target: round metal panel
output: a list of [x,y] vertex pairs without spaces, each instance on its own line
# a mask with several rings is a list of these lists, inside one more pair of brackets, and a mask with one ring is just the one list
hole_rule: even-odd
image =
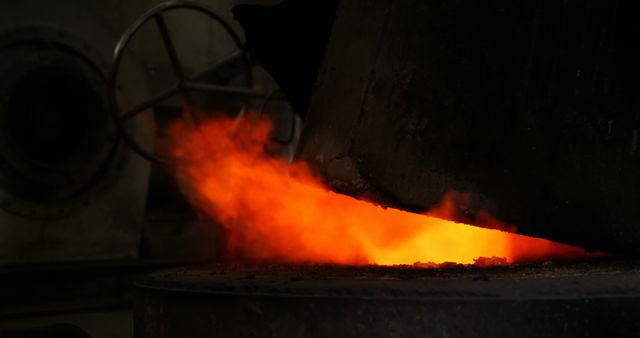
[[[130,257],[136,255],[140,238],[148,180],[149,166],[143,159],[132,155],[122,142],[110,117],[110,106],[106,89],[106,79],[110,64],[110,56],[117,40],[85,3],[68,0],[53,3],[41,0],[27,0],[19,3],[0,3],[0,173],[0,263],[16,263],[40,261],[79,260]],[[143,69],[134,64],[123,78],[136,86],[121,97],[125,101],[133,101],[148,94]],[[131,123],[139,143],[148,144],[153,143],[153,125],[149,119],[138,119]],[[136,63],[130,57],[126,64]]]

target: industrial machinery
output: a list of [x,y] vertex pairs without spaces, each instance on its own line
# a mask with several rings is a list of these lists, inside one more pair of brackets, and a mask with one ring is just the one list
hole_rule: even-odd
[[[115,37],[82,2],[68,1],[54,2],[30,0],[18,2],[3,2],[0,6],[0,156],[0,264],[10,264],[61,261],[79,261],[133,257],[137,255],[146,196],[150,165],[132,153],[122,142],[122,138],[110,117],[110,103],[107,94],[107,79]],[[131,88],[121,99],[130,103],[145,95],[147,90],[141,71],[133,70],[124,75]],[[140,120],[130,124],[137,144],[147,144],[152,141],[149,125]]]
[[[639,228],[638,93],[637,11],[630,0],[545,1],[285,0],[276,6],[237,5],[232,12],[244,31],[244,37],[222,16],[199,2],[169,0],[144,13],[117,42],[77,3],[46,5],[45,1],[26,0],[17,5],[0,4],[0,182],[0,280],[4,281],[0,314],[132,306],[134,278],[137,298],[133,309],[136,337],[214,336],[389,337],[632,335],[639,330],[635,314],[639,308]],[[468,229],[494,217],[546,245],[556,241],[581,246],[582,256],[597,259],[568,263],[544,256],[545,261],[508,261],[501,257],[477,257],[476,263],[407,261],[404,265],[361,265],[379,262],[364,258],[354,263],[319,259],[309,262],[296,259],[210,262],[203,266],[182,267],[137,278],[148,271],[173,265],[195,265],[202,256],[184,255],[192,247],[217,245],[192,224],[211,221],[184,217],[149,224],[149,220],[184,199],[178,188],[166,189],[172,180],[166,172],[185,164],[167,154],[161,131],[178,117],[198,127],[213,110],[244,120],[247,110],[264,111],[273,101],[290,104],[276,124],[277,141],[320,173],[326,185],[315,190],[341,198],[327,208],[316,198],[309,203],[286,189],[263,195],[242,188],[268,202],[260,210],[273,217],[276,204],[294,205],[295,213],[307,219],[304,238],[323,239],[317,253],[336,252],[352,243],[339,241],[348,223],[363,223],[365,230],[352,233],[359,239],[370,232],[394,254],[401,240],[367,226],[379,218],[398,225],[396,216],[431,217],[404,211],[423,212],[454,191],[468,198],[453,201],[448,219]],[[203,17],[230,41],[233,52],[197,68],[188,67],[169,17],[177,12]],[[147,79],[158,68],[137,62],[131,47],[149,28],[160,40],[170,80]],[[394,217],[341,217],[346,201],[365,203]],[[282,226],[284,236],[275,236],[289,254],[306,247],[291,236],[291,227]],[[465,242],[513,249],[522,242],[498,241],[471,236]],[[420,237],[416,231],[399,231],[422,247],[435,247],[433,237]],[[278,85],[259,86],[258,63]],[[463,236],[451,231],[442,250],[446,252]],[[328,225],[337,230],[326,235],[306,229]],[[252,243],[265,244],[268,231],[261,231]],[[328,213],[348,222],[322,222]],[[244,228],[263,225],[251,218]],[[38,269],[24,264],[50,262]]]
[[[200,3],[185,1],[171,1],[158,5],[135,22],[119,41],[86,4],[70,0],[55,5],[42,1],[30,0],[16,4],[1,3],[0,47],[0,156],[0,264],[10,264],[135,258],[139,256],[143,236],[149,184],[150,164],[174,165],[158,149],[158,133],[172,114],[188,112],[194,123],[198,123],[198,108],[216,106],[240,118],[251,107],[262,112],[276,101],[283,102],[284,97],[277,88],[254,89],[253,66],[240,35],[220,16]],[[222,60],[216,60],[196,74],[189,73],[165,18],[177,11],[207,17],[230,38],[236,50]],[[149,89],[148,71],[129,49],[132,40],[148,25],[156,25],[175,77],[175,83],[161,90]],[[285,145],[291,157],[301,121],[290,108],[284,106],[277,141]]]
[[[147,13],[130,28],[120,41],[91,4],[72,0],[56,2],[30,0],[17,3],[0,3],[0,199],[0,276],[4,292],[0,294],[0,317],[31,314],[46,309],[51,312],[128,306],[132,300],[132,282],[134,277],[159,268],[212,258],[216,250],[215,233],[205,233],[195,224],[193,212],[164,170],[180,164],[163,157],[157,146],[160,132],[170,118],[187,112],[193,123],[198,123],[197,108],[204,112],[214,105],[240,118],[251,108],[267,112],[271,107],[280,111],[281,131],[275,136],[291,158],[301,121],[284,102],[282,93],[273,85],[254,88],[254,68],[247,56],[242,39],[225,20],[202,4],[185,1],[165,2]],[[218,25],[235,46],[235,52],[194,74],[181,57],[180,45],[171,34],[170,18],[174,11],[210,19],[212,25]],[[158,74],[129,46],[146,24],[157,27],[175,77],[175,85],[158,93],[159,82],[151,74]]]
[[[114,55],[114,63],[110,72],[109,92],[113,105],[113,116],[124,139],[133,150],[145,159],[158,164],[180,165],[157,152],[140,144],[134,133],[138,131],[128,129],[128,124],[150,109],[175,96],[181,96],[183,108],[177,110],[189,114],[193,123],[199,124],[198,110],[203,111],[199,105],[199,101],[194,98],[194,93],[204,93],[211,97],[224,97],[226,101],[241,102],[241,107],[234,112],[227,112],[241,119],[252,104],[262,115],[268,101],[284,99],[278,89],[266,92],[254,89],[253,68],[250,57],[240,37],[224,19],[201,3],[177,0],[163,3],[150,10],[134,23],[123,35],[116,47]],[[173,84],[143,101],[128,107],[122,103],[119,97],[122,91],[121,64],[129,45],[139,31],[147,24],[155,25],[169,59],[174,78]],[[214,60],[204,69],[188,74],[172,36],[165,17],[171,12],[185,10],[204,15],[221,27],[224,32],[230,37],[237,50],[222,60]],[[294,146],[293,142],[297,121],[294,114],[290,114],[288,125],[289,135],[281,143]],[[239,77],[243,78],[238,86],[230,82]]]

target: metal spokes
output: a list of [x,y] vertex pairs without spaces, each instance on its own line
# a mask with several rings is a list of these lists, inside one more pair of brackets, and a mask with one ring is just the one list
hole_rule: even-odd
[[[155,163],[168,164],[176,164],[175,162],[144,149],[136,141],[134,136],[129,134],[125,127],[126,123],[135,117],[156,106],[162,101],[178,94],[183,95],[189,105],[192,106],[191,91],[224,94],[228,97],[235,96],[243,100],[266,97],[265,93],[259,92],[252,89],[252,81],[251,66],[243,50],[243,44],[237,33],[220,16],[201,4],[189,1],[169,1],[157,6],[145,14],[127,30],[117,44],[114,54],[114,61],[109,78],[109,92],[112,103],[112,110],[115,121],[122,134],[123,138],[134,151],[143,157]],[[148,21],[154,21],[160,34],[173,71],[177,79],[175,84],[157,93],[142,103],[123,111],[118,101],[118,75],[124,54],[132,39]],[[187,76],[184,69],[166,23],[164,13],[178,9],[187,9],[202,13],[218,23],[232,39],[238,51],[228,58],[193,76]],[[201,82],[206,76],[232,64],[239,64],[245,75],[245,87],[238,87],[226,86]],[[193,120],[197,122],[195,114],[190,110]]]

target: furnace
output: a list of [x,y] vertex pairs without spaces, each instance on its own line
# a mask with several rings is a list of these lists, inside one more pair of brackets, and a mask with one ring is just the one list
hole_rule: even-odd
[[0,336],[17,337],[86,336],[101,338],[100,328],[139,338],[206,337],[472,337],[638,336],[640,224],[638,158],[640,48],[639,8],[631,0],[545,1],[400,0],[114,1],[93,2],[31,0],[0,6],[0,291]]
[[524,265],[504,268],[482,269],[454,265],[438,269],[422,269],[411,266],[381,267],[314,266],[286,265],[244,265],[226,264],[174,270],[150,276],[137,282],[136,337],[213,337],[221,335],[244,337],[479,337],[635,336],[638,329],[638,263],[605,261],[591,263]]

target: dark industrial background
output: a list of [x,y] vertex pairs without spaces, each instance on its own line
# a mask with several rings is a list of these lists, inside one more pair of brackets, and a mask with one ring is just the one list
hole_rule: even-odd
[[[15,334],[20,337],[31,334],[48,336],[57,330],[52,324],[63,323],[76,325],[92,337],[131,337],[133,333],[131,306],[133,279],[153,270],[210,259],[215,255],[217,239],[215,227],[195,223],[197,219],[164,168],[150,165],[120,142],[110,116],[106,82],[115,46],[121,34],[141,16],[162,1],[30,1],[2,2],[0,6],[0,103],[1,167],[0,182],[0,296],[0,336]],[[162,87],[171,76],[171,68],[159,34],[152,28],[142,29],[128,50],[119,86],[130,103],[136,103]],[[231,38],[216,23],[197,13],[179,13],[168,18],[172,36],[188,71],[194,71],[235,51]],[[223,0],[201,2],[223,17],[242,37],[243,31],[233,17],[231,8],[240,1]],[[153,142],[153,131],[143,122],[134,122],[133,132],[142,144]],[[269,76],[257,69],[256,86],[269,89],[275,86]],[[179,110],[180,102],[168,101],[158,109]],[[273,4],[278,1],[265,0],[241,3]],[[60,334],[72,332],[62,325]]]
[[[477,224],[480,210],[519,227],[517,232],[620,255],[619,261],[556,267],[553,263],[483,271],[454,266],[453,270],[422,272],[377,268],[255,267],[217,266],[200,270],[179,270],[141,279],[136,317],[138,336],[165,337],[211,318],[196,330],[204,337],[221,328],[244,336],[278,334],[309,336],[395,332],[409,338],[433,331],[444,338],[452,330],[463,336],[569,333],[579,335],[597,331],[594,322],[605,317],[611,333],[624,334],[637,327],[637,256],[640,252],[639,116],[640,30],[638,5],[632,0],[539,1],[291,0],[274,9],[236,4],[275,5],[281,1],[203,1],[238,33],[253,61],[253,87],[263,93],[276,93],[289,102],[276,107],[285,126],[305,126],[294,133],[301,141],[287,150],[287,157],[299,156],[319,171],[334,190],[412,211],[424,211],[452,192],[469,194],[470,199],[458,201],[457,220]],[[175,67],[155,26],[141,28],[121,55],[118,79],[110,82],[115,44],[128,27],[161,1],[77,0],[0,2],[0,337],[133,337],[133,281],[157,270],[202,263],[219,256],[220,228],[190,208],[163,165],[155,165],[129,145],[161,151],[163,118],[184,110],[184,100],[169,98],[129,122],[127,145],[111,115],[115,107],[133,107],[172,83]],[[241,55],[232,37],[214,21],[196,13],[168,13],[165,18],[186,73],[193,73],[231,55]],[[187,98],[206,107],[228,103],[220,96],[200,94]],[[491,315],[510,317],[514,325],[488,325]],[[321,318],[329,318],[340,331],[323,330]],[[228,76],[223,84],[242,85],[242,77]],[[526,325],[541,319],[546,324],[528,332]],[[247,315],[254,326],[241,325]],[[227,76],[215,73],[208,80]]]

